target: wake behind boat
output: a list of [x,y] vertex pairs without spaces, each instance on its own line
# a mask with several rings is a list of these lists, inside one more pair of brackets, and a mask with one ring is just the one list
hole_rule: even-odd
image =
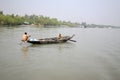
[[49,38],[37,39],[28,39],[27,41],[28,43],[37,44],[48,44],[59,43],[63,43],[68,41],[69,40],[75,42],[77,42],[75,40],[71,40],[71,38],[72,38],[76,35],[71,35],[73,36],[62,36],[59,40],[58,37]]

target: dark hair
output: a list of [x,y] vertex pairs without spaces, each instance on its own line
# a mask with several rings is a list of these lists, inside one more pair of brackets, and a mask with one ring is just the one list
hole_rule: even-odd
[[26,34],[27,34],[27,32],[23,33]]

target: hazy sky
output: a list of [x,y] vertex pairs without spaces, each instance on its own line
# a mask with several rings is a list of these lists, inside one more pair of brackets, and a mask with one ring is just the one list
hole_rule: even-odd
[[0,11],[3,11],[5,15],[6,14],[14,14],[23,15],[27,14],[29,15],[33,14],[46,16],[56,18],[59,20],[63,20],[75,22],[85,22],[91,24],[100,24],[111,25],[120,26],[120,0],[0,0]]

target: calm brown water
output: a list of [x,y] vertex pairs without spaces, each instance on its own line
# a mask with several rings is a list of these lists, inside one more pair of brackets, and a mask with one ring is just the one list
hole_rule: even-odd
[[[30,26],[21,27],[15,26],[17,27],[0,27],[0,80],[120,80],[120,29],[103,29],[105,28],[100,29],[90,28],[92,29],[72,28],[49,28],[29,27]],[[60,44],[39,45],[32,45],[27,43],[22,45],[18,44],[21,42],[21,37],[25,31],[29,33],[31,36],[31,38],[41,38],[52,37],[56,36],[60,33],[63,35],[70,35],[75,34],[76,36],[72,39],[78,41],[76,42],[72,42],[70,41],[66,43]]]

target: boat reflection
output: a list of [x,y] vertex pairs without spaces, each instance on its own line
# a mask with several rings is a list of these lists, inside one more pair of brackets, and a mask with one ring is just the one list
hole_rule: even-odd
[[29,47],[23,46],[21,49],[22,52],[24,57],[26,57],[27,56],[28,48]]
[[75,44],[70,42],[66,42],[66,43],[52,44],[31,44],[30,46],[30,44],[26,46],[23,45],[21,49],[22,53],[23,56],[26,57],[28,56],[28,53],[30,53],[34,50],[35,53],[43,51],[42,52],[44,53],[46,50],[46,48],[49,52],[49,50],[52,51],[58,51],[55,53],[59,52],[57,53],[62,53],[64,50],[69,49],[67,50],[74,48],[75,46]]

